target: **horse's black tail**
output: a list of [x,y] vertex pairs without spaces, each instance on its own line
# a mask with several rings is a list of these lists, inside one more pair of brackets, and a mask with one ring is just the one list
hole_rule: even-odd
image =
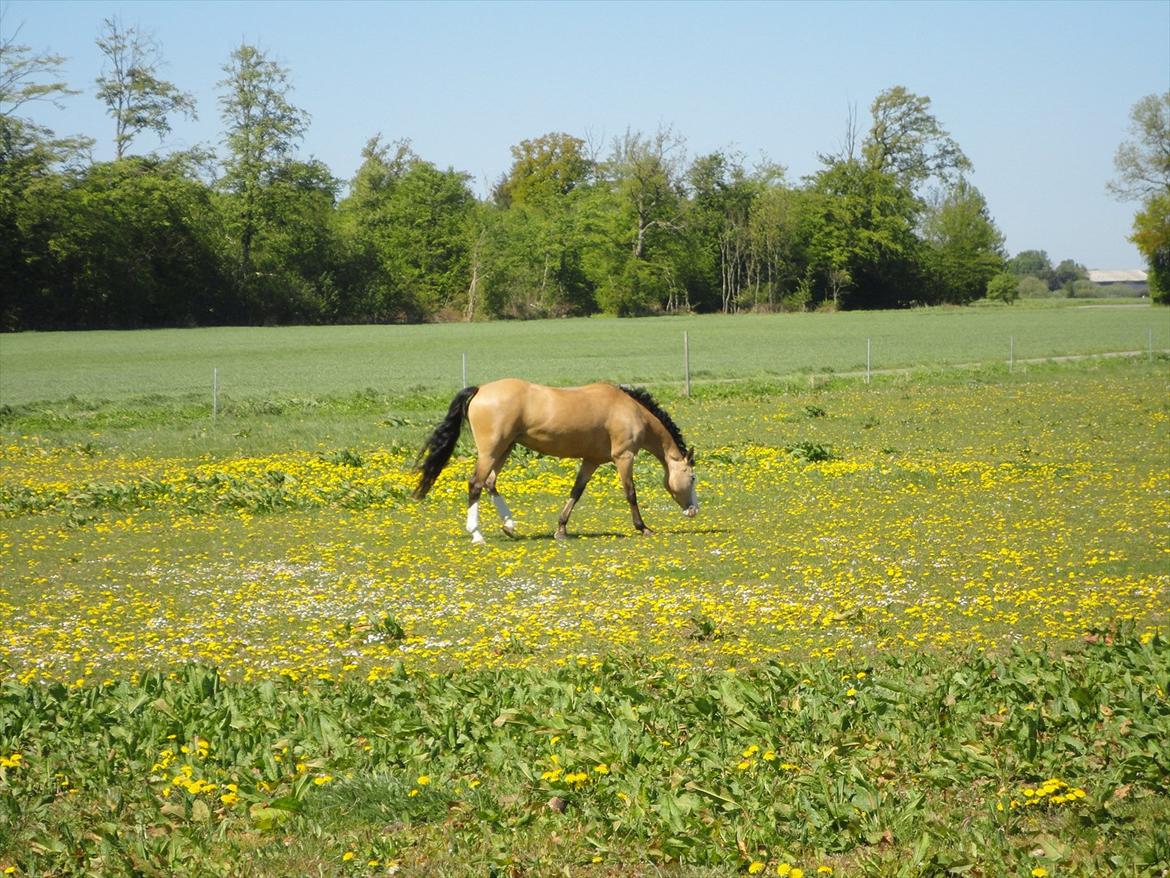
[[462,423],[467,411],[467,406],[478,390],[478,386],[471,386],[462,390],[453,398],[446,416],[443,420],[433,431],[416,458],[415,468],[421,472],[420,481],[412,495],[418,500],[425,497],[452,455],[462,430]]

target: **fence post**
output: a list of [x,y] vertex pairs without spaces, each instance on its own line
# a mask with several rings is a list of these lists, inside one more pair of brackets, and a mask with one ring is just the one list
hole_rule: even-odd
[[462,362],[462,387],[465,388],[468,386],[467,373],[467,355],[464,351],[461,356]]
[[871,338],[867,336],[866,372],[866,384],[871,384]]
[[690,398],[691,392],[691,384],[689,358],[689,337],[688,332],[684,330],[684,365],[685,387],[685,395]]
[[1009,373],[1014,372],[1014,336],[1011,336],[1009,340]]
[[218,369],[213,367],[213,397],[212,401],[213,405],[212,412],[212,418],[214,422],[217,419],[218,411]]

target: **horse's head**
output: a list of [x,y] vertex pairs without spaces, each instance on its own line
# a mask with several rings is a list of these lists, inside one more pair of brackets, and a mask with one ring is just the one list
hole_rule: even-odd
[[694,462],[694,453],[692,448],[685,456],[676,457],[668,455],[666,459],[666,469],[665,484],[666,488],[688,517],[694,517],[698,510],[698,500],[695,485]]

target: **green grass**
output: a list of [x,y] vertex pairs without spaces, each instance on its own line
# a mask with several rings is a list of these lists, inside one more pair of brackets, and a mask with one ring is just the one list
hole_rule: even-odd
[[[0,869],[39,875],[730,875],[789,862],[812,878],[823,865],[839,875],[1166,875],[1170,721],[1168,661],[1170,374],[1165,356],[957,369],[1012,318],[1054,328],[1047,354],[1143,346],[1146,330],[1113,319],[1136,314],[1166,333],[1165,310],[998,309],[857,315],[550,322],[545,324],[4,336],[0,471]],[[503,351],[493,368],[587,381],[592,368],[650,370],[609,344],[642,336],[673,348],[687,326],[694,356],[711,337],[725,366],[684,398],[670,377],[650,382],[698,452],[700,518],[687,522],[668,501],[654,460],[638,465],[639,498],[654,538],[635,537],[612,469],[599,471],[560,545],[550,535],[574,474],[572,463],[519,454],[500,478],[519,520],[521,540],[494,533],[474,552],[462,527],[468,444],[423,504],[409,500],[412,455],[458,385],[459,350]],[[240,363],[267,349],[272,380],[232,391],[216,423],[194,390],[134,387],[139,375],[175,379],[198,350],[235,335]],[[915,348],[913,373],[812,382],[800,371],[848,370],[811,354],[880,334]],[[778,333],[811,333],[775,375],[748,350]],[[429,344],[397,347],[398,379],[367,381],[375,347],[417,332]],[[442,345],[454,359],[454,376],[417,380]],[[149,370],[113,351],[157,346]],[[105,386],[84,383],[99,362],[110,363]],[[9,398],[14,373],[35,389]],[[1138,334],[1123,346],[1109,332]]]
[[511,375],[549,383],[577,383],[598,380],[660,384],[683,382],[683,332],[689,334],[692,378],[697,382],[864,370],[867,338],[872,340],[872,367],[878,369],[1008,362],[1012,337],[1017,359],[1146,350],[1152,332],[1155,351],[1170,348],[1170,310],[1144,305],[1093,307],[1082,303],[1044,303],[1011,307],[824,314],[711,316],[622,320],[603,318],[513,323],[292,328],[167,330],[139,332],[35,333],[0,336],[0,405],[16,405],[77,397],[86,401],[121,401],[151,396],[192,397],[210,409],[213,369],[218,369],[221,390],[229,399],[309,399],[368,390],[400,396],[409,392],[450,393],[461,385],[464,352],[471,384]]
[[1141,643],[1125,631],[1096,633],[1091,642],[1064,656],[1022,649],[995,659],[967,652],[762,667],[745,674],[678,672],[627,653],[546,672],[466,672],[440,677],[401,674],[378,683],[233,683],[202,667],[78,690],[7,683],[0,687],[0,756],[22,755],[16,766],[0,769],[0,862],[29,875],[583,875],[733,875],[760,862],[772,876],[783,862],[815,875],[982,875],[1164,875],[1170,860],[1164,783],[1170,770],[1170,647],[1160,638]]

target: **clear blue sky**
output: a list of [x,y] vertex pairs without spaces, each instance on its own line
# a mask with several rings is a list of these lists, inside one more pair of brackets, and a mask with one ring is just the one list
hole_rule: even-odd
[[111,157],[113,128],[92,91],[103,62],[94,42],[103,18],[113,16],[154,34],[164,51],[163,77],[197,96],[199,121],[178,121],[166,147],[219,143],[218,83],[230,52],[243,41],[257,44],[290,71],[295,102],[313,117],[301,154],[321,159],[343,180],[353,176],[365,140],[380,131],[388,141],[406,137],[424,159],[470,173],[480,194],[511,166],[510,146],[550,131],[565,131],[605,145],[628,128],[649,133],[666,124],[685,137],[689,156],[727,147],[782,163],[793,181],[818,169],[817,154],[839,149],[852,103],[865,130],[870,102],[882,89],[898,84],[931,99],[934,112],[974,163],[973,182],[982,190],[1011,252],[1045,248],[1054,262],[1070,257],[1093,268],[1140,267],[1141,257],[1126,240],[1135,206],[1113,201],[1105,192],[1116,147],[1127,135],[1129,110],[1141,96],[1170,89],[1170,2],[897,3],[511,2],[69,2],[0,0],[4,37],[20,27],[19,42],[67,56],[66,78],[85,93],[68,99],[63,110],[39,107],[35,117],[61,134],[86,134],[98,139],[97,159]]

